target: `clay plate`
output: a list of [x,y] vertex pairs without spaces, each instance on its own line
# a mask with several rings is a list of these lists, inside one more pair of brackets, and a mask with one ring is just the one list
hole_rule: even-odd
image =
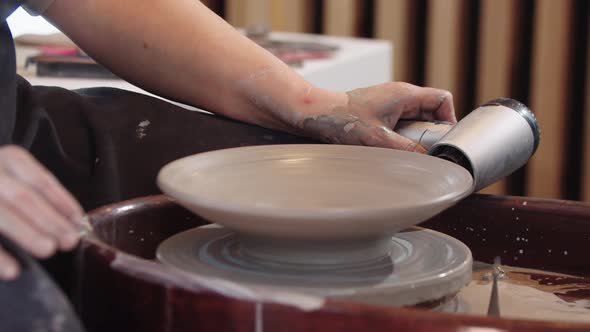
[[280,239],[327,239],[331,241],[357,239],[379,238],[417,224],[437,214],[471,193],[472,178],[468,171],[448,161],[422,154],[379,148],[336,145],[273,145],[225,149],[193,155],[169,163],[158,174],[158,184],[162,191],[193,212],[208,220],[249,236]]

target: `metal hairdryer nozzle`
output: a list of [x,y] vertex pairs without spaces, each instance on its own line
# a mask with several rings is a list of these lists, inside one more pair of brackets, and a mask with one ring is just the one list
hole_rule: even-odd
[[452,161],[464,167],[472,174],[474,182],[474,192],[478,191],[512,173],[524,165],[532,156],[540,143],[540,128],[533,113],[523,104],[507,97],[490,101],[477,108],[456,124],[452,124],[444,122],[400,121],[395,128],[396,132],[425,147],[431,155]]

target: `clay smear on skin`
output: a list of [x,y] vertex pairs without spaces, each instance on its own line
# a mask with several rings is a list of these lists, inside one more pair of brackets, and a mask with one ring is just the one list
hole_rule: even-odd
[[[350,113],[348,110],[355,107],[362,109],[367,106],[369,102],[363,94],[364,89],[357,89],[346,93],[348,96],[348,104],[345,106],[335,106],[329,110],[328,114],[324,114],[312,117],[308,117],[302,121],[300,126],[304,132],[312,136],[319,134],[322,141],[339,144],[360,145],[388,147],[392,147],[391,142],[394,138],[394,131],[382,124],[370,124],[365,121],[358,115]],[[390,112],[392,115],[382,116],[387,118],[382,123],[392,123],[398,120],[397,112]],[[396,102],[391,102],[386,105],[379,107],[385,110],[389,110],[395,107]],[[409,145],[403,148],[410,151],[416,150],[417,146],[414,142],[410,142]],[[378,113],[384,113],[384,111],[378,111],[376,120],[380,117]]]
[[[284,74],[284,69],[275,72],[269,68],[264,68],[251,74],[246,79],[239,81],[238,85],[249,93],[249,102],[257,108],[269,111],[276,119],[288,126],[295,126],[302,130],[304,134],[314,137],[321,133],[320,139],[329,143],[360,145],[379,145],[378,142],[383,141],[393,131],[384,127],[379,131],[371,131],[371,126],[360,120],[358,116],[347,112],[347,107],[353,103],[362,106],[369,103],[363,93],[364,89],[359,89],[348,92],[349,102],[347,106],[335,105],[327,109],[327,114],[323,114],[307,117],[303,119],[301,114],[290,109],[284,109],[270,96],[257,93],[256,85],[268,79],[270,75],[280,76]],[[303,94],[303,101],[307,104],[311,103],[309,97],[314,87],[309,86]],[[387,105],[388,109],[393,105]]]
[[360,144],[359,133],[363,127],[368,129],[368,126],[364,123],[356,116],[342,112],[340,113],[326,115],[322,115],[315,117],[309,117],[303,120],[301,127],[307,132],[314,133],[321,133],[321,139],[324,141],[333,143],[354,144]]
[[[328,110],[328,114],[324,114],[305,118],[299,126],[304,132],[312,134],[321,133],[320,139],[326,142],[340,144],[363,145],[368,145],[371,143],[363,141],[363,136],[370,132],[371,127],[356,115],[346,112],[346,108],[353,103],[363,104],[367,102],[358,89],[353,91],[347,92],[348,98],[348,103],[346,106],[338,105],[333,106]],[[380,138],[375,137],[375,141]]]

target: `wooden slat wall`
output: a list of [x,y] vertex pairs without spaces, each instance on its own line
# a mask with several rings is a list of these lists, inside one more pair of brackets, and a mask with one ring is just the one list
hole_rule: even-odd
[[[590,38],[587,42],[586,65],[585,94],[585,106],[584,139],[583,143],[584,151],[584,157],[582,166],[582,200],[590,202]],[[590,19],[587,25],[587,34],[590,35]]]
[[412,0],[376,0],[375,6],[375,36],[380,39],[390,40],[394,46],[393,62],[394,66],[392,76],[395,81],[416,82],[416,60],[415,47],[416,39],[414,26],[412,10],[413,11]]
[[270,26],[270,0],[226,0],[225,16],[228,22],[237,27],[244,27],[256,24],[262,24]]
[[[574,25],[571,21],[588,20],[588,13],[581,15],[577,9],[590,7],[582,0],[308,0],[209,0],[230,23],[241,27],[257,23],[268,24],[273,30],[312,32],[346,36],[367,36],[390,40],[394,43],[394,79],[447,89],[453,93],[459,118],[484,101],[503,96],[516,98],[527,103],[537,116],[542,127],[542,141],[537,153],[515,180],[502,181],[485,190],[489,193],[504,194],[524,194],[541,197],[585,199],[590,201],[590,68],[586,76],[586,95],[572,95],[572,85],[580,86],[571,76],[581,64],[572,60],[575,38],[580,32],[572,29],[590,29],[588,23]],[[570,110],[568,106],[581,104],[584,98],[586,106],[584,137],[569,137],[571,114],[579,114],[580,109]],[[582,168],[581,194],[571,188],[571,180],[565,181],[568,175],[580,173],[567,170]],[[576,160],[577,150],[567,145],[573,140],[584,140],[584,161]],[[582,65],[589,68],[590,54]],[[573,98],[579,98],[577,103],[567,102]]]
[[465,9],[468,0],[429,0],[428,5],[426,49],[425,85],[448,90],[452,92],[458,117],[468,112],[464,103],[464,77],[465,73],[464,62],[465,33],[468,28],[465,24]]
[[272,0],[270,2],[271,16],[270,25],[273,30],[283,31],[304,32],[313,32],[313,27],[314,19],[316,14],[314,10],[313,1],[307,0]]
[[309,0],[226,0],[225,17],[232,25],[239,27],[245,27],[256,24],[265,24],[273,30],[282,31],[305,32],[312,32],[315,15],[313,1]]
[[570,37],[570,24],[573,14],[573,0],[538,0],[534,23],[533,56],[533,62],[531,82],[531,98],[530,107],[534,111],[543,131],[543,141],[535,155],[529,163],[527,178],[527,194],[536,197],[564,197],[564,175],[566,175],[563,162],[566,156],[566,121],[568,117],[568,92],[570,88]]
[[[520,8],[514,0],[482,0],[480,10],[479,47],[478,52],[476,101],[478,105],[493,99],[504,96],[511,96],[512,67],[511,67],[514,55],[515,45],[514,31],[518,16],[517,10]],[[482,193],[495,194],[507,194],[507,179],[503,179],[483,190]]]
[[323,0],[323,30],[326,34],[338,36],[354,36],[358,34],[361,15],[360,9],[362,0]]

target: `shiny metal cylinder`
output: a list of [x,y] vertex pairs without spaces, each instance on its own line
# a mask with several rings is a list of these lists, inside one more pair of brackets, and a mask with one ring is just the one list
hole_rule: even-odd
[[447,122],[437,122],[417,121],[399,120],[395,128],[395,132],[413,141],[428,150],[436,143],[444,137],[454,126],[454,124]]
[[459,122],[443,137],[430,148],[429,154],[456,162],[465,167],[471,172],[474,180],[474,192],[478,191],[514,172],[529,160],[537,148],[540,138],[540,132],[538,124],[534,116],[526,106],[512,99],[497,99],[481,106],[473,111]]

